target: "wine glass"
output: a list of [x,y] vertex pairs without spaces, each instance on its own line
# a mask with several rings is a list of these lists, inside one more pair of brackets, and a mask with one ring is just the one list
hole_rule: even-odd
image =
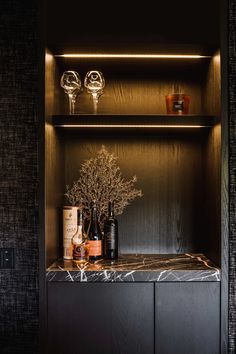
[[61,77],[60,84],[63,89],[68,96],[69,100],[69,114],[74,114],[75,112],[75,105],[77,96],[81,88],[81,80],[79,74],[75,71],[65,71],[62,75]]
[[84,85],[87,89],[87,92],[92,95],[91,96],[93,101],[94,114],[98,113],[97,112],[97,108],[99,97],[103,94],[103,90],[105,86],[105,81],[103,75],[100,71],[94,70],[91,71],[88,71],[85,77],[84,81]]

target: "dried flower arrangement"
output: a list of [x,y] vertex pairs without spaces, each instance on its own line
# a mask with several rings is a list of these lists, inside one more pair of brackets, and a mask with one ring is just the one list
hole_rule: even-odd
[[97,203],[98,211],[98,218],[101,224],[101,226],[107,215],[108,201],[114,201],[114,209],[116,215],[122,214],[127,205],[137,197],[141,197],[143,194],[141,190],[137,190],[134,185],[137,180],[136,176],[133,176],[130,180],[126,181],[122,176],[120,169],[117,165],[117,157],[107,151],[104,144],[101,149],[98,151],[97,156],[85,161],[81,166],[79,173],[80,176],[78,180],[74,182],[72,186],[66,186],[66,191],[65,195],[69,203],[74,206],[78,206],[83,209],[87,218],[90,216],[90,205],[91,201],[95,201]]

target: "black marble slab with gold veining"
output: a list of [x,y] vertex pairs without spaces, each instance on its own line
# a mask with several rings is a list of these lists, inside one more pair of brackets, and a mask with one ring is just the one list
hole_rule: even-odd
[[137,255],[133,254],[120,255],[118,260],[115,261],[101,260],[91,263],[79,264],[71,260],[58,260],[49,267],[46,272],[46,277],[47,281],[80,282],[144,282],[195,281],[220,281],[220,269],[202,254],[185,254],[175,255],[171,254],[145,255],[141,254]]

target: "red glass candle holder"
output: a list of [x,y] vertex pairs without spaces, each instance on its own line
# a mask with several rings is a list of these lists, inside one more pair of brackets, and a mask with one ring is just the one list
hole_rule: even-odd
[[187,114],[189,113],[190,96],[182,93],[174,93],[166,96],[166,104],[167,114],[180,114],[178,115]]

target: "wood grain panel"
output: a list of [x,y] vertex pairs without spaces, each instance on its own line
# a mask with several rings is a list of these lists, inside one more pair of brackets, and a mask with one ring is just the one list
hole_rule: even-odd
[[213,56],[209,64],[208,71],[206,77],[205,86],[203,92],[203,110],[204,114],[210,114],[214,115],[220,119],[221,107],[221,66],[220,53],[218,50]]
[[200,251],[202,241],[206,237],[203,227],[204,223],[202,213],[203,191],[202,154],[202,138],[200,133],[187,135],[149,135],[145,136],[139,135],[107,135],[97,134],[93,136],[80,133],[65,132],[65,182],[70,185],[79,175],[79,168],[84,161],[94,156],[104,143],[108,150],[118,156],[118,163],[124,176],[127,180],[136,174],[138,180],[136,187],[142,189],[144,196],[133,201],[119,218],[120,236],[120,252],[125,253],[175,253]]
[[81,284],[49,283],[48,288],[48,353],[69,354],[75,354],[79,352],[90,354],[96,353],[101,354],[109,353],[111,346],[110,340],[111,318],[111,298],[109,288],[106,292],[103,284]]
[[207,216],[205,227],[206,233],[208,236],[203,245],[205,254],[220,267],[221,261],[221,127],[219,123],[211,129],[203,151],[204,167],[204,188],[205,188],[203,205]]
[[[80,75],[83,84],[84,78],[88,70],[99,70],[103,72],[106,84],[103,95],[100,98],[98,108],[98,114],[166,114],[166,107],[165,96],[173,92],[174,84],[178,84],[181,90],[185,93],[191,95],[190,107],[189,114],[202,114],[203,110],[202,103],[203,90],[208,66],[208,60],[188,61],[153,60],[149,61],[131,60],[102,60],[96,59],[92,60],[55,58],[61,76],[64,70],[76,70]],[[86,89],[82,86],[82,90],[78,96],[76,107],[76,113],[81,114],[89,114],[93,113],[93,107],[91,98]],[[60,101],[60,114],[64,114],[68,113],[68,103],[64,96],[59,91]]]
[[116,284],[111,284],[98,283],[94,284],[56,283],[48,283],[48,313],[49,353],[68,354],[75,354],[79,353],[90,354],[128,354],[132,353],[143,354],[154,354],[154,285],[150,283]]
[[154,284],[140,283],[134,284],[112,284],[112,335],[111,340],[112,344],[111,353],[117,353],[128,354],[132,353],[143,354],[143,353],[150,354],[154,354]]
[[156,313],[155,327],[156,339],[156,354],[220,354],[220,284],[216,282],[207,284],[199,283],[160,283],[155,285]]
[[[228,332],[228,353],[233,354],[236,350],[236,304],[235,300],[236,296],[236,216],[236,176],[235,172],[236,160],[236,96],[235,88],[236,76],[236,56],[235,47],[236,37],[235,28],[236,10],[234,1],[229,1],[228,13],[225,13],[224,22],[226,24],[226,17],[228,14],[228,27],[229,31],[228,36],[229,41],[224,41],[225,48],[225,57],[223,71],[225,72],[223,86],[225,91],[223,97],[224,111],[224,125],[225,129],[223,138],[225,143],[224,146],[224,158],[229,157],[223,164],[224,188],[223,212],[229,222],[223,234],[223,244],[224,248],[223,253],[224,258],[223,269],[225,275],[223,287],[223,295],[225,300],[229,299],[228,308],[225,301],[223,309],[225,314],[228,309],[228,327],[226,327],[226,321],[222,324],[224,339],[226,341]],[[227,33],[225,27],[225,34]],[[228,53],[226,50],[227,45]]]
[[[132,112],[134,114],[153,114],[157,113],[162,114],[166,114],[166,107],[165,96],[173,92],[173,80],[168,81],[160,80],[157,76],[156,80],[150,81],[143,79],[141,81],[121,80],[114,81],[110,80],[109,85],[107,85],[104,97],[101,98],[100,107],[100,113],[128,114]],[[200,114],[201,110],[201,89],[197,83],[184,82],[181,79],[180,84],[184,91],[188,93],[191,96],[190,113],[195,114]]]

